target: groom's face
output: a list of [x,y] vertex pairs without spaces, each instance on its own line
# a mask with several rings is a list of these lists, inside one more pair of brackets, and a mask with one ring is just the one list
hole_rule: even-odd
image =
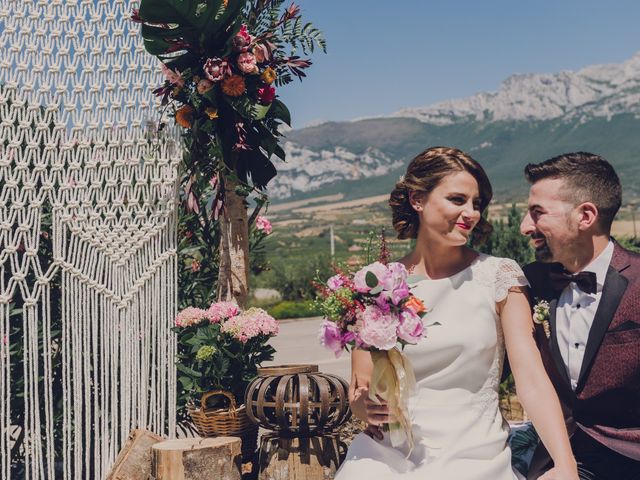
[[569,256],[578,234],[578,227],[574,220],[573,212],[575,207],[571,202],[567,201],[563,195],[566,187],[562,179],[543,179],[533,184],[530,190],[528,202],[528,210],[520,225],[521,233],[530,237],[532,246],[535,250],[536,260],[544,262],[558,262],[563,263],[564,258]]

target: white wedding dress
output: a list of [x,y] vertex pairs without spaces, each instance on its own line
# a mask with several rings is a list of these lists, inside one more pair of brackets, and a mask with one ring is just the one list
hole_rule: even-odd
[[414,367],[418,389],[410,399],[409,406],[416,445],[408,459],[404,450],[391,447],[387,433],[382,441],[377,441],[362,433],[355,437],[335,480],[391,480],[397,478],[427,480],[512,480],[520,478],[511,467],[511,451],[507,445],[508,427],[499,410],[498,391],[505,349],[500,320],[496,312],[496,303],[506,298],[510,287],[529,285],[522,271],[515,261],[480,254],[469,267],[448,278],[433,280],[424,278],[412,284],[412,293],[422,299],[429,311],[424,319],[428,327],[426,337],[417,345],[407,345],[404,351]]

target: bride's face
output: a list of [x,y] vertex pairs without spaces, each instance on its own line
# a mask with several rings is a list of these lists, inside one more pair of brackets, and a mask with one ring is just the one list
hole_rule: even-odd
[[481,202],[478,183],[472,175],[465,171],[449,174],[427,195],[412,195],[412,206],[417,211],[420,221],[419,236],[430,242],[436,242],[450,246],[459,246],[467,243],[473,229],[480,220],[481,216],[480,206]]

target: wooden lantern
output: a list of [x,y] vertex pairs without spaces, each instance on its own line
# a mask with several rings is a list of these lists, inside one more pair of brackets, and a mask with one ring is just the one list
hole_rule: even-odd
[[293,436],[304,437],[329,433],[347,421],[351,414],[348,402],[348,383],[338,376],[319,372],[317,365],[287,365],[282,366],[259,368],[257,377],[248,385],[245,398],[248,416],[256,423],[265,429],[272,430],[282,437]]

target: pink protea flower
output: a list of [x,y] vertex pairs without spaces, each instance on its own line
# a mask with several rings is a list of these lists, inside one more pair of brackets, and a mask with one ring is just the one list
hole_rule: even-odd
[[238,306],[235,302],[217,302],[212,304],[206,312],[208,320],[212,323],[219,323],[225,320],[240,314],[240,310]]
[[269,220],[265,217],[261,216],[257,216],[255,220],[256,229],[262,232],[266,235],[269,235],[272,231],[272,225]]
[[204,73],[208,80],[213,82],[217,82],[223,80],[227,76],[231,74],[231,70],[229,65],[227,61],[217,57],[207,59],[203,67]]
[[424,333],[424,328],[422,320],[413,310],[409,308],[401,312],[400,319],[397,329],[397,336],[401,339],[410,344],[416,344],[422,337]]
[[181,72],[174,71],[169,68],[162,62],[162,71],[167,81],[174,85],[181,87],[183,87],[185,82],[180,73]]
[[256,59],[256,62],[260,64],[266,61],[270,60],[271,56],[269,49],[266,45],[262,44],[256,44],[253,48],[253,53]]
[[375,305],[368,305],[359,315],[362,319],[362,326],[359,332],[360,339],[367,345],[382,350],[389,350],[395,346],[397,342],[397,329],[399,322],[398,316],[392,312],[385,312]]
[[241,53],[238,57],[237,63],[238,67],[242,72],[246,74],[257,73],[256,57],[252,53],[247,52]]
[[175,325],[181,327],[186,327],[194,325],[200,323],[208,318],[208,311],[201,309],[192,307],[188,307],[177,314],[175,321]]
[[267,105],[273,102],[276,93],[275,88],[269,85],[257,88],[257,93],[258,101],[262,104]]

